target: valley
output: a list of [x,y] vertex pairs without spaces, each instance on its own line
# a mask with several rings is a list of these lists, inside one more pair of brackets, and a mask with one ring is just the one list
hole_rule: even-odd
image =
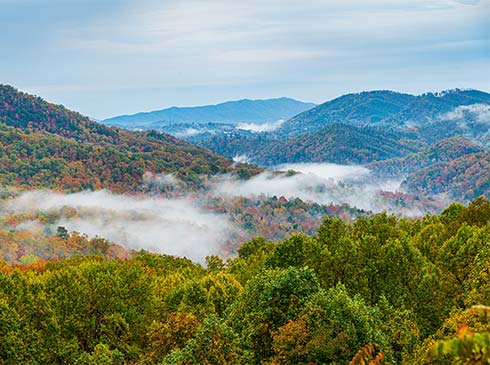
[[[444,108],[429,95],[430,107],[406,117],[407,104],[426,105],[417,96],[378,92],[342,97],[333,104],[352,109],[350,115],[323,104],[284,121],[186,121],[164,124],[142,119],[126,129],[102,124],[62,107],[2,84],[0,88],[0,277],[3,287],[27,285],[26,292],[35,297],[33,283],[42,283],[43,299],[36,302],[39,309],[7,309],[24,320],[8,334],[17,342],[26,333],[35,333],[38,355],[14,342],[0,344],[0,355],[13,348],[20,363],[42,359],[47,362],[126,364],[116,359],[134,359],[138,364],[187,363],[184,359],[251,364],[267,359],[276,364],[328,359],[343,362],[361,356],[367,347],[394,363],[427,361],[433,338],[443,344],[445,337],[436,332],[445,327],[457,333],[451,321],[460,321],[467,311],[448,312],[453,300],[475,303],[486,295],[488,281],[480,277],[488,262],[484,256],[490,213],[490,163],[487,140],[490,128],[488,94],[458,90],[442,93]],[[87,324],[63,304],[67,300],[78,301],[70,307],[92,319],[91,307],[104,316],[97,328],[111,338],[81,328]],[[34,324],[39,310],[52,316],[41,321],[71,321],[72,327],[49,331]],[[337,352],[338,335],[318,342],[332,325],[348,337],[341,345],[346,351]],[[47,349],[49,341],[69,338],[76,330],[76,348],[68,349],[63,343],[48,346],[67,353],[56,353]],[[281,303],[279,314],[270,314],[269,294]],[[23,300],[16,290],[1,294],[13,304]],[[469,317],[475,331],[484,328],[477,311]],[[320,309],[328,322],[305,323]],[[298,353],[285,350],[284,344],[296,341],[301,338]],[[469,253],[453,251],[455,241]],[[79,301],[80,295],[91,298],[87,306]],[[261,318],[265,330],[252,318]],[[213,342],[212,348],[197,339]],[[80,337],[88,338],[91,344],[84,344]],[[332,316],[341,308],[342,317]],[[125,118],[117,123],[133,123]]]
[[[29,233],[29,226],[38,227],[31,234],[51,235],[59,227],[92,237],[98,236],[126,246],[131,250],[143,249],[189,257],[200,262],[210,254],[234,255],[241,243],[257,235],[273,240],[279,240],[296,231],[313,234],[326,214],[352,219],[361,214],[371,214],[385,211],[401,216],[420,217],[428,213],[438,213],[452,201],[467,203],[481,196],[490,198],[490,164],[485,138],[490,128],[488,94],[475,91],[456,90],[416,97],[392,92],[370,92],[344,96],[301,113],[282,123],[273,131],[242,131],[213,132],[209,138],[184,141],[168,134],[152,130],[126,130],[97,123],[77,113],[4,85],[0,89],[0,144],[2,148],[0,181],[4,187],[3,229]],[[435,137],[444,121],[464,126],[459,135]],[[414,102],[417,107],[403,124],[389,122]],[[229,119],[237,107],[237,118],[243,118],[243,104],[225,103]],[[283,104],[280,114],[291,112],[291,99],[275,99]],[[192,121],[196,128],[209,126],[209,122]],[[192,108],[173,115],[188,118],[185,113],[197,112]],[[174,247],[174,241],[187,242],[186,246]],[[432,139],[424,138],[433,125]],[[138,122],[150,116],[137,114]],[[258,119],[256,125],[270,122],[266,119]],[[248,113],[253,116],[251,104],[247,102]],[[317,124],[323,114],[324,127]],[[341,113],[353,106],[350,115]],[[294,102],[294,108],[308,105]],[[204,107],[197,116],[210,111]],[[227,121],[234,128],[240,123]],[[265,110],[261,101],[258,113]]]
[[103,0],[0,0],[0,365],[490,365],[490,0],[343,1]]

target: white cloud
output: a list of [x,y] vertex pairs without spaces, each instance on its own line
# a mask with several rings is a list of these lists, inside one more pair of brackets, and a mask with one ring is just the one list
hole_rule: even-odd
[[84,192],[69,194],[64,194],[47,191],[34,191],[24,193],[7,203],[5,208],[10,211],[36,210],[61,212],[63,207],[71,207],[77,210],[77,217],[62,217],[54,226],[64,226],[70,231],[77,231],[89,235],[102,237],[134,249],[144,249],[161,253],[188,257],[193,260],[202,262],[205,256],[220,253],[220,245],[227,241],[234,229],[225,216],[210,213],[194,206],[190,199],[167,199],[144,197],[132,197],[112,194],[106,191]]
[[291,163],[289,164],[283,164],[275,167],[276,170],[283,171],[293,170],[307,174],[312,174],[324,179],[345,180],[354,180],[365,177],[370,173],[369,169],[358,165],[341,165],[329,163]]
[[467,105],[461,106],[456,107],[453,111],[440,115],[437,119],[444,120],[461,120],[462,122],[467,121],[474,121],[478,123],[485,124],[490,124],[490,104],[475,104],[471,105]]
[[250,131],[255,132],[271,132],[279,128],[284,122],[284,120],[277,120],[279,121],[268,123],[264,123],[260,124],[254,123],[240,123],[235,127],[238,129]]
[[421,214],[420,210],[409,206],[402,208],[393,205],[389,198],[383,197],[382,191],[397,192],[402,192],[400,180],[377,180],[369,174],[369,170],[361,166],[349,166],[330,164],[315,164],[297,164],[283,165],[288,169],[293,167],[304,172],[299,174],[275,173],[268,171],[253,177],[245,181],[233,179],[229,177],[221,178],[212,193],[218,196],[228,197],[233,196],[256,197],[262,195],[270,197],[275,196],[283,196],[288,199],[299,198],[304,201],[322,204],[347,204],[353,207],[378,212],[385,210],[398,214],[412,216]]
[[168,174],[155,174],[151,172],[146,172],[143,176],[143,183],[149,186],[155,186],[161,189],[178,189],[184,187],[181,181],[177,179],[175,175],[170,173]]
[[235,155],[237,156],[233,157],[233,161],[240,163],[250,163],[251,161],[250,157],[249,157],[245,154],[241,154],[243,155]]
[[[232,224],[226,215],[212,213],[199,207],[199,202],[206,201],[210,197],[234,197],[283,196],[289,199],[299,198],[304,201],[322,204],[345,204],[362,209],[378,212],[383,210],[407,216],[422,215],[422,211],[413,206],[399,207],[393,204],[393,199],[380,191],[400,192],[400,181],[386,180],[376,181],[363,166],[346,166],[330,164],[291,164],[283,167],[304,171],[297,174],[265,172],[246,180],[239,180],[227,175],[217,177],[210,182],[208,195],[203,196],[199,193],[193,194],[182,191],[183,198],[169,199],[144,195],[134,196],[112,194],[106,191],[84,192],[65,194],[49,191],[32,191],[23,193],[8,201],[0,207],[2,211],[15,212],[34,210],[45,212],[57,212],[61,218],[50,227],[64,226],[70,231],[78,231],[91,237],[99,236],[133,249],[142,249],[165,254],[184,256],[201,263],[207,255],[222,254],[224,245],[243,236],[243,231]],[[156,175],[148,173],[144,175],[146,183],[160,187],[179,187],[181,182],[172,175]],[[20,230],[43,230],[39,223],[25,222],[16,228]],[[77,211],[75,216],[71,215],[72,210]]]
[[203,133],[209,132],[209,130],[205,129],[188,128],[181,132],[174,133],[175,136],[179,138],[185,138],[189,137],[196,136]]

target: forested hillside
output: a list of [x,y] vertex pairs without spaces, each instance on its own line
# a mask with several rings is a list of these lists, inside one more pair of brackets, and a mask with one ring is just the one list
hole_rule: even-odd
[[136,188],[142,181],[143,174],[148,171],[156,173],[172,172],[190,184],[198,183],[202,177],[222,173],[234,172],[246,177],[261,171],[253,166],[244,165],[234,166],[232,161],[168,135],[153,131],[141,132],[132,132],[99,124],[79,114],[46,102],[40,98],[20,92],[9,86],[1,85],[0,90],[0,142],[2,150],[0,181],[6,184],[16,184],[26,187],[48,187],[66,190],[72,190],[109,188],[118,191],[124,191]]
[[[450,148],[437,145],[439,141],[455,137],[463,137],[485,149],[490,148],[490,94],[475,90],[464,90],[456,89],[437,93],[428,93],[416,96],[388,91],[375,91],[344,95],[291,118],[273,131],[259,133],[240,131],[227,131],[216,132],[212,135],[203,134],[196,140],[197,144],[227,157],[246,156],[251,162],[266,166],[282,163],[305,162],[354,163],[361,164],[394,158],[403,157],[418,151],[421,155],[406,157],[411,159],[421,159],[426,153],[433,153],[442,148]],[[450,155],[443,155],[434,159],[446,160]],[[417,165],[407,160],[414,169]]]
[[[206,268],[184,259],[141,252],[131,259],[122,261],[108,258],[102,241],[100,253],[106,256],[74,257],[68,260],[46,261],[32,259],[23,265],[0,264],[0,359],[3,364],[323,364],[364,364],[372,360],[372,364],[425,364],[488,363],[490,340],[489,308],[490,300],[490,246],[490,202],[480,199],[467,206],[452,204],[439,215],[416,219],[397,218],[384,213],[368,217],[362,216],[349,223],[333,217],[326,217],[316,235],[295,234],[276,244],[257,237],[241,246],[236,258],[223,261],[215,256],[208,257]],[[71,246],[77,239],[60,230],[57,240]]]
[[490,152],[483,152],[464,156],[448,162],[442,162],[418,171],[408,176],[403,185],[410,191],[416,193],[432,194],[447,193],[451,199],[465,200],[477,196],[482,196],[490,197]]
[[383,123],[387,125],[397,125],[402,127],[419,126],[429,123],[443,117],[446,113],[451,112],[456,108],[466,106],[490,103],[490,94],[479,90],[467,90],[455,89],[453,90],[448,90],[437,93],[426,93],[419,96],[398,113],[393,115],[386,119]]
[[482,147],[463,137],[454,137],[452,138],[439,141],[432,145],[423,149],[419,152],[413,153],[399,158],[389,159],[369,164],[368,166],[374,173],[386,176],[405,176],[424,168],[440,162],[448,162],[459,158],[463,156],[484,151]]
[[393,128],[409,128],[415,126],[419,127],[437,120],[440,116],[452,111],[457,107],[480,104],[490,104],[490,94],[476,90],[467,90],[455,89],[436,93],[427,93],[416,96],[389,91],[376,91],[348,94],[327,102],[294,117],[284,123],[276,133],[280,135],[289,137],[308,132],[312,132],[332,123],[343,123],[360,126],[368,125]]
[[285,136],[293,136],[322,128],[331,123],[344,123],[357,126],[374,125],[392,115],[402,111],[405,107],[417,98],[412,95],[383,90],[381,91],[375,91],[363,92],[355,94],[348,94],[324,103],[312,109],[302,113],[290,119],[283,124],[278,133]]
[[[489,197],[488,178],[490,171],[484,155],[471,155],[486,152],[490,149],[490,94],[481,91],[456,89],[435,93],[427,93],[415,96],[388,91],[376,91],[348,94],[313,108],[290,119],[271,132],[235,131],[202,135],[195,143],[227,157],[242,161],[246,161],[270,168],[281,164],[304,163],[332,163],[348,165],[363,165],[371,170],[372,178],[379,181],[390,179],[408,179],[397,190],[408,189],[408,192],[419,196],[443,198],[443,194],[458,202],[468,202],[482,195]],[[469,163],[475,163],[478,167],[470,168]]]
[[[22,195],[14,191],[3,191],[0,202],[0,258],[11,264],[18,264],[29,262],[33,257],[48,260],[67,258],[78,254],[89,255],[98,254],[110,257],[127,258],[132,256],[133,251],[130,247],[140,248],[145,247],[156,249],[154,244],[161,241],[168,243],[167,249],[187,243],[165,235],[172,233],[172,225],[184,224],[188,218],[184,215],[172,220],[173,212],[168,208],[179,209],[179,202],[150,212],[148,204],[142,209],[135,205],[135,201],[124,195],[115,195],[114,198],[122,202],[127,209],[116,208],[113,201],[84,207],[83,202],[76,204],[62,203],[57,208],[45,209],[37,208],[33,202],[37,197],[31,196],[22,200]],[[212,244],[214,253],[228,257],[236,255],[238,249],[242,243],[258,235],[272,241],[278,241],[298,231],[313,235],[318,229],[324,216],[336,216],[349,219],[366,212],[347,205],[321,204],[294,199],[261,196],[255,198],[206,196],[193,202],[200,206],[202,214],[224,217],[220,223],[224,225],[228,224],[232,228],[230,234],[225,237],[216,237]],[[41,201],[60,201],[64,195],[54,196],[44,191],[40,191]],[[206,245],[206,230],[198,230],[201,241],[194,244],[194,251]],[[72,223],[91,234],[91,238],[73,228],[69,231],[64,227]],[[157,195],[145,196],[158,202],[173,201]],[[168,210],[167,220],[154,221],[155,215],[161,214]],[[157,233],[141,237],[145,230],[142,226]],[[197,220],[196,224],[198,228],[207,224],[206,220]],[[196,227],[188,223],[185,230],[192,231]],[[89,192],[85,192],[81,199],[90,200]],[[29,209],[17,209],[21,205],[29,204]],[[192,255],[194,259],[204,260],[204,256]],[[192,236],[183,236],[180,240],[190,240]],[[114,230],[122,233],[116,236],[110,234]],[[70,235],[71,239],[67,240],[59,239]],[[111,236],[118,244],[108,241]],[[188,211],[187,215],[195,213],[195,211]],[[221,227],[210,227],[217,231]],[[158,252],[167,252],[161,248]],[[140,193],[139,198],[146,197]]]
[[308,133],[286,140],[272,138],[265,135],[256,135],[247,133],[219,135],[197,143],[227,157],[233,157],[239,155],[247,155],[251,161],[260,165],[271,166],[288,162],[328,162],[344,164],[361,164],[401,156],[416,151],[418,146],[423,142],[417,140],[415,134],[407,132],[386,131],[368,127],[358,127],[336,123],[330,124],[314,133]]
[[0,323],[0,365],[490,365],[490,0],[343,1],[105,0],[0,0]]

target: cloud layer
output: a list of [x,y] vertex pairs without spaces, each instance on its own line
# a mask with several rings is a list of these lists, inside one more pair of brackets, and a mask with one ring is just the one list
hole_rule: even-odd
[[315,175],[324,179],[344,180],[356,180],[368,176],[370,172],[367,168],[357,165],[341,165],[329,163],[292,163],[288,164],[283,164],[275,167],[275,169],[279,171],[285,171],[292,170],[304,173],[305,174],[310,174]]
[[473,121],[478,123],[490,125],[490,104],[474,104],[472,105],[465,105],[456,107],[453,111],[440,115],[439,118],[441,120],[455,120],[464,122],[465,121]]
[[0,45],[7,56],[0,59],[0,69],[5,70],[2,80],[73,108],[98,119],[145,110],[156,110],[172,105],[201,105],[249,97],[260,98],[287,96],[320,103],[345,93],[373,89],[392,89],[410,92],[438,91],[445,88],[462,87],[489,88],[490,84],[488,73],[489,29],[489,1],[415,0],[410,1],[354,0],[339,1],[255,0],[229,2],[222,0],[144,0],[136,1],[122,0],[24,1],[2,0],[0,4]]

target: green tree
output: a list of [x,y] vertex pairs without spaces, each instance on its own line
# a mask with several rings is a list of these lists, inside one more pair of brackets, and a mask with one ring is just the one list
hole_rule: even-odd
[[286,269],[267,270],[258,275],[248,283],[238,301],[234,304],[228,317],[227,322],[239,336],[242,347],[251,352],[255,362],[264,361],[272,356],[272,333],[299,314],[309,297],[319,291],[319,284],[312,269],[291,267]]

